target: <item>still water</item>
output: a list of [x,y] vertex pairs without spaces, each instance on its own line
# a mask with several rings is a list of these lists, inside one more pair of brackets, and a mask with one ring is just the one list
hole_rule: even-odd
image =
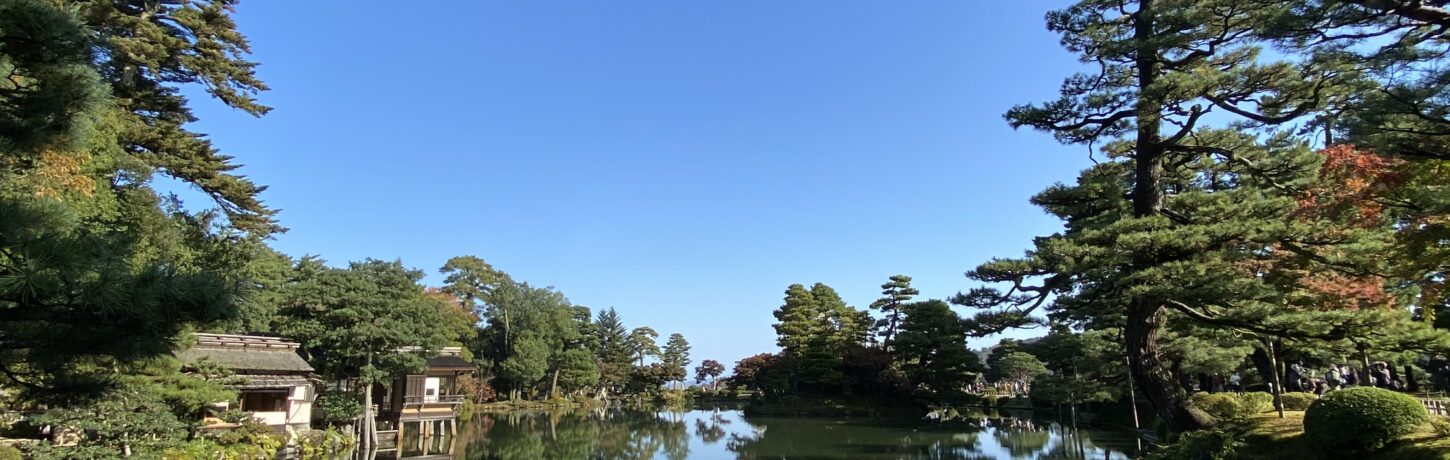
[[404,442],[402,451],[377,456],[381,458],[473,459],[982,459],[1046,460],[1051,459],[1130,459],[1136,448],[1130,433],[1084,430],[1076,432],[1052,422],[980,415],[941,423],[922,421],[893,421],[858,419],[744,417],[739,411],[723,409],[664,411],[612,409],[588,411],[485,413],[460,426],[456,437],[444,433],[419,439],[416,429]]

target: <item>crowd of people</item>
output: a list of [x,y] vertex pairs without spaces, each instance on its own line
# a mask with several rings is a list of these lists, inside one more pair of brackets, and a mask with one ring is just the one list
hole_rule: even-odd
[[[1420,391],[1413,375],[1413,368],[1405,366],[1406,375],[1397,374],[1395,367],[1383,361],[1371,363],[1366,372],[1350,364],[1331,364],[1321,370],[1308,368],[1301,363],[1294,363],[1289,366],[1284,376],[1283,386],[1285,392],[1306,392],[1321,395],[1327,392],[1355,386],[1370,386],[1400,391]],[[1213,393],[1229,391],[1241,394],[1244,390],[1243,378],[1239,373],[1234,372],[1227,376],[1222,373],[1199,373],[1195,390]],[[1439,373],[1450,375],[1450,363],[1443,363],[1428,370],[1437,383],[1441,380]],[[1266,385],[1271,392],[1274,384],[1270,382]]]

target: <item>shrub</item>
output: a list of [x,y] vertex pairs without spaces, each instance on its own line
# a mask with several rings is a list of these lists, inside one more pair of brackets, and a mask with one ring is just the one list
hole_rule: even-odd
[[1302,392],[1281,393],[1280,398],[1285,410],[1298,411],[1306,410],[1313,402],[1319,398],[1317,394]]
[[1440,417],[1432,417],[1431,423],[1433,430],[1437,436],[1444,437],[1450,437],[1450,421]]
[[15,447],[6,445],[4,446],[0,446],[0,460],[23,460],[23,454]]
[[1234,419],[1244,417],[1247,413],[1245,406],[1237,395],[1230,393],[1196,393],[1190,398],[1193,405],[1216,418],[1223,419]]
[[1187,459],[1210,460],[1226,460],[1240,458],[1237,454],[1245,444],[1241,433],[1236,430],[1221,430],[1209,429],[1182,433],[1172,443],[1164,445],[1143,457],[1150,460],[1182,460]]
[[1412,432],[1429,421],[1429,414],[1420,402],[1410,396],[1387,390],[1369,387],[1357,387],[1333,392],[1311,404],[1305,413],[1304,424],[1305,437],[1314,445],[1329,452],[1367,452],[1379,449],[1394,439]]
[[1249,392],[1238,396],[1243,407],[1244,414],[1249,415],[1266,412],[1274,410],[1273,401],[1273,395],[1265,392]]

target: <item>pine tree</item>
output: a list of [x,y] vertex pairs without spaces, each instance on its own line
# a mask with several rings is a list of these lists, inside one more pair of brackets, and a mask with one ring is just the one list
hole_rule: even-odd
[[[1076,293],[1055,304],[1095,308],[1122,326],[1133,377],[1162,420],[1175,429],[1195,429],[1213,422],[1187,406],[1186,397],[1162,357],[1158,336],[1172,309],[1178,314],[1207,317],[1202,308],[1264,301],[1264,297],[1230,295],[1245,290],[1228,286],[1251,280],[1191,276],[1199,270],[1241,270],[1226,261],[1250,258],[1244,251],[1224,259],[1219,255],[1248,244],[1267,249],[1287,240],[1308,240],[1310,235],[1285,223],[1293,201],[1274,187],[1294,187],[1283,182],[1306,177],[1306,147],[1288,137],[1273,135],[1258,139],[1235,133],[1205,130],[1204,116],[1216,110],[1255,126],[1270,127],[1298,119],[1319,109],[1339,86],[1340,70],[1317,61],[1263,62],[1253,31],[1283,11],[1284,4],[1226,0],[1200,2],[1141,0],[1133,2],[1085,0],[1048,15],[1049,28],[1061,34],[1063,45],[1097,67],[1097,72],[1072,76],[1063,84],[1061,98],[1043,105],[1015,107],[1005,116],[1013,127],[1026,126],[1053,133],[1061,143],[1102,146],[1115,161],[1089,170],[1075,188],[1055,187],[1034,200],[1065,218],[1070,227],[1066,235],[1039,242],[1029,261],[994,261],[971,273],[977,279],[1012,284],[1006,293],[982,288],[959,298],[964,304],[979,306],[1011,304],[1021,308],[978,319],[980,331],[1031,319],[1027,313],[1057,294]],[[1079,263],[1066,256],[1059,242],[1082,242],[1081,248],[1118,248],[1110,264]],[[1023,284],[1028,277],[1042,277],[1041,285]],[[1278,246],[1288,252],[1305,246]],[[1130,200],[1108,199],[1113,192]]]
[[617,391],[622,388],[627,381],[634,353],[635,343],[626,331],[625,327],[614,308],[610,308],[599,312],[595,321],[598,347],[597,354],[601,373],[600,382],[602,386]]
[[271,109],[257,102],[256,95],[268,88],[255,76],[256,63],[245,59],[251,47],[230,16],[237,0],[167,1],[135,0],[87,0],[74,3],[89,30],[96,52],[93,64],[114,97],[113,112],[121,127],[117,145],[137,160],[185,183],[191,184],[214,199],[232,227],[262,237],[284,229],[273,220],[274,213],[257,198],[264,188],[233,172],[238,167],[231,157],[223,154],[202,134],[188,130],[184,125],[195,120],[181,85],[198,84],[221,103],[258,117]]
[[692,363],[689,356],[690,346],[682,334],[676,333],[670,335],[661,354],[661,361],[669,370],[672,377],[671,381],[682,381],[687,374],[688,366]]
[[644,366],[644,361],[647,357],[660,355],[660,350],[656,342],[658,334],[655,330],[647,326],[643,326],[633,329],[630,334],[631,351],[636,360],[638,366]]
[[910,285],[911,277],[904,275],[894,275],[889,278],[889,281],[881,286],[883,297],[872,303],[870,308],[881,312],[884,317],[876,322],[884,346],[890,350],[895,335],[902,320],[902,307],[920,292]]
[[959,392],[962,385],[969,380],[968,376],[984,370],[976,354],[966,347],[967,332],[961,318],[951,310],[948,303],[936,299],[906,304],[900,307],[907,313],[904,321],[900,324],[901,330],[895,341],[896,345],[892,350],[893,360],[902,364],[902,370],[913,384],[925,384],[940,397]]

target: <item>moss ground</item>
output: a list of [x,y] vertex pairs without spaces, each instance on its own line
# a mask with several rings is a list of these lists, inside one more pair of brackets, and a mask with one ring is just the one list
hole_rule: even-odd
[[[1251,419],[1253,424],[1246,437],[1247,448],[1242,450],[1250,454],[1245,458],[1263,460],[1333,458],[1332,453],[1321,452],[1308,444],[1303,435],[1303,411],[1286,411],[1285,418],[1280,419],[1275,412],[1259,414]],[[1366,456],[1342,457],[1368,460],[1433,460],[1450,459],[1450,438],[1437,436],[1428,425],[1420,430],[1404,437],[1382,450]]]

